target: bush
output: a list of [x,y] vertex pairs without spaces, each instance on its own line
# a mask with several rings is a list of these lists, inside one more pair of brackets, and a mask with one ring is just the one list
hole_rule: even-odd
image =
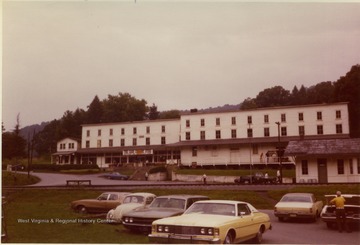
[[152,174],[162,172],[167,172],[167,168],[164,166],[157,166],[159,167],[155,167],[149,170],[149,173]]

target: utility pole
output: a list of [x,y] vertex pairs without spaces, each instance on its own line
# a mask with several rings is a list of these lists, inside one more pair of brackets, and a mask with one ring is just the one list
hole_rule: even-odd
[[280,145],[280,122],[276,122],[276,123],[278,127],[278,140],[277,155],[279,160],[280,174],[280,180],[279,180],[281,184],[283,183],[283,179],[282,162],[282,158],[283,152],[281,148],[283,148]]

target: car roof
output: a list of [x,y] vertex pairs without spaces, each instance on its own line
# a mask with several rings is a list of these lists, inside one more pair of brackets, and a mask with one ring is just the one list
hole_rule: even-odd
[[104,192],[100,195],[105,194],[111,194],[124,195],[128,195],[133,193],[127,192]]
[[241,201],[227,200],[201,200],[203,201],[198,201],[195,203],[213,203],[220,204],[218,203],[223,204],[236,204],[240,203],[245,204],[249,204],[246,202]]
[[196,195],[180,194],[175,194],[173,195],[169,195],[159,196],[156,198],[186,198],[184,199],[191,198],[209,198],[209,197],[201,195]]
[[300,195],[305,196],[311,196],[314,194],[310,193],[288,193],[283,196],[296,196]]
[[140,196],[138,195],[145,196],[156,196],[156,195],[152,193],[142,192],[138,192],[134,193],[131,193],[126,196]]

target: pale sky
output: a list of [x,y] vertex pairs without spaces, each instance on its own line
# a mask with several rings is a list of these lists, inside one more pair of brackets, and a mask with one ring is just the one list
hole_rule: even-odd
[[360,63],[360,3],[279,3],[228,1],[157,1],[153,0],[121,1],[2,1],[3,24],[2,31],[2,120],[7,130],[12,130],[16,123],[16,116],[20,113],[20,127],[61,118],[66,110],[86,109],[96,94],[102,100],[108,96],[126,92],[139,99],[145,99],[149,105],[156,104],[159,110],[183,109],[215,107],[227,104],[238,104],[248,97],[254,97],[262,90],[279,85],[291,91],[294,86],[311,86],[323,81],[335,81],[348,72],[353,65]]

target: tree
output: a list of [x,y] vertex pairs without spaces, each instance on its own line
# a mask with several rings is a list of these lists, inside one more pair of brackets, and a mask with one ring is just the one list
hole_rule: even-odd
[[175,119],[180,118],[180,111],[178,110],[168,110],[170,111],[166,111],[160,112],[159,118],[162,119]]
[[5,132],[3,126],[2,141],[2,155],[3,159],[15,159],[16,162],[18,158],[21,158],[26,156],[25,148],[26,150],[26,140],[20,136],[20,116],[19,114],[17,115],[16,124],[14,130],[11,132]]
[[148,117],[150,120],[155,120],[159,118],[159,114],[160,114],[157,109],[157,107],[153,102],[153,105],[149,108],[149,112]]
[[314,104],[327,103],[331,103],[335,102],[334,97],[334,86],[332,82],[328,81],[329,82],[323,82],[319,83],[314,86],[310,87],[307,92],[307,104]]
[[276,86],[271,88],[263,90],[263,91],[258,94],[255,100],[258,107],[263,107],[282,106],[289,105],[290,99],[290,92],[282,87],[280,86]]
[[102,121],[103,113],[103,106],[99,99],[97,95],[96,95],[93,100],[88,107],[88,109],[86,113],[86,123],[90,124],[95,123],[99,123]]
[[257,108],[257,105],[255,99],[253,99],[249,97],[247,98],[241,103],[240,108],[241,109],[243,110],[248,109],[253,109]]

